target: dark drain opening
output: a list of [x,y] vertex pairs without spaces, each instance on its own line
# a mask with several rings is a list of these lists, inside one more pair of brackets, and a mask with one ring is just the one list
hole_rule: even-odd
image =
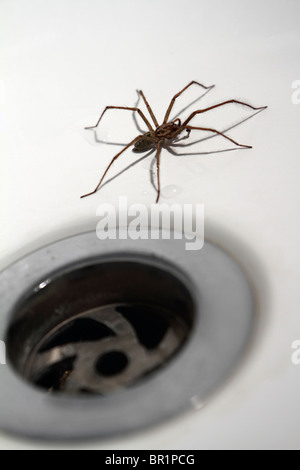
[[108,376],[112,376],[118,374],[124,370],[128,364],[128,359],[124,353],[119,351],[113,351],[105,354],[99,358],[96,364],[96,371],[101,375]]
[[115,336],[115,333],[105,325],[96,321],[92,319],[86,318],[80,318],[69,322],[62,327],[47,340],[43,344],[39,351],[39,352],[43,352],[51,349],[55,347],[70,343],[75,343],[87,341],[96,341],[109,336]]
[[56,273],[40,283],[22,302],[16,309],[15,318],[9,330],[7,341],[9,359],[17,371],[28,381],[51,392],[103,395],[124,387],[131,386],[139,380],[163,366],[177,353],[188,337],[192,325],[194,308],[192,296],[182,280],[182,275],[174,271],[174,267],[166,266],[162,269],[145,258],[137,260],[112,261],[100,260],[96,263],[66,268],[64,272]]
[[117,307],[117,311],[123,315],[133,326],[140,341],[148,349],[152,349],[157,347],[170,326],[169,319],[160,312],[157,311],[153,308],[144,305],[142,306],[123,306]]

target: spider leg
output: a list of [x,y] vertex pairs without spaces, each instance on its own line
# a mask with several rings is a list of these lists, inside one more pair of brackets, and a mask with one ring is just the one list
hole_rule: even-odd
[[97,128],[103,116],[107,110],[112,109],[120,109],[134,111],[138,112],[142,119],[143,119],[149,130],[150,131],[152,132],[153,130],[152,126],[143,113],[139,108],[134,107],[130,107],[112,106],[106,106],[106,107],[100,116],[96,124],[97,125],[86,127],[84,128],[87,129],[92,129]]
[[95,193],[96,193],[102,182],[108,171],[116,159],[131,146],[141,137],[139,136],[138,136],[134,139],[127,145],[116,155],[114,157],[111,161],[109,165],[107,167],[99,182],[94,191],[93,191],[82,196],[80,197],[83,198],[89,196]]
[[161,145],[162,145],[160,140],[157,144],[157,152],[156,159],[157,177],[157,186],[158,186],[156,202],[157,203],[160,197],[160,159]]
[[238,146],[245,148],[252,148],[252,146],[244,145],[245,144],[240,144],[231,138],[227,136],[223,133],[215,129],[209,128],[205,128],[189,126],[186,126],[185,129],[189,130],[187,131],[196,130],[200,130],[205,131],[212,132],[218,135],[220,135],[233,143]]
[[181,91],[174,95],[174,96],[171,101],[164,118],[163,124],[165,124],[168,120],[170,114],[176,99],[186,90],[191,86],[191,85],[196,84],[207,90],[212,88],[216,85],[213,85],[209,87],[207,87],[202,84],[195,81],[191,81],[188,85],[184,87]]
[[[240,104],[248,107],[254,110],[260,110],[268,108],[266,107],[268,106],[258,107],[254,107],[244,102],[232,99],[212,106],[204,109],[195,111],[186,119],[182,125],[182,128],[186,127],[189,122],[198,114],[204,113],[211,110],[219,107],[222,106],[233,103]],[[178,133],[182,130],[180,129]]]
[[158,121],[157,120],[152,110],[152,109],[149,104],[142,90],[139,90],[139,92],[142,97],[150,115],[156,128],[159,127]]

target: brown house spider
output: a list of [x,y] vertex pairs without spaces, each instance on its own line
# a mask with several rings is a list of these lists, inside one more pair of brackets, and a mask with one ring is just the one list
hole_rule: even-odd
[[144,94],[141,90],[139,92],[146,106],[150,116],[154,124],[155,129],[151,124],[142,111],[136,107],[106,106],[99,118],[95,126],[86,127],[85,129],[93,129],[97,128],[105,112],[110,109],[122,109],[137,112],[141,117],[148,128],[148,132],[137,136],[118,153],[114,157],[106,169],[94,191],[80,197],[83,198],[96,193],[108,171],[116,159],[131,146],[134,145],[133,152],[144,152],[156,146],[157,189],[157,195],[156,202],[158,202],[160,195],[160,154],[162,146],[165,141],[174,142],[180,134],[185,130],[187,133],[184,138],[188,138],[192,130],[197,130],[208,131],[221,136],[238,146],[244,148],[252,148],[251,146],[240,144],[223,133],[215,129],[209,128],[196,127],[189,125],[192,119],[197,115],[228,104],[233,103],[244,105],[254,110],[261,110],[267,108],[267,106],[261,107],[254,107],[244,102],[232,99],[209,107],[204,109],[197,110],[191,113],[189,117],[182,123],[180,119],[176,118],[177,119],[167,122],[176,99],[193,84],[198,85],[207,90],[212,89],[214,85],[207,87],[195,81],[192,81],[175,95],[171,101],[164,117],[163,123],[159,125],[155,116]]

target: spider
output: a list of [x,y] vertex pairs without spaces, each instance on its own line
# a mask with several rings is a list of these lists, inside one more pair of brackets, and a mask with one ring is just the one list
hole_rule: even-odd
[[129,148],[133,146],[133,152],[146,152],[156,146],[157,193],[156,204],[159,200],[160,196],[160,160],[161,148],[165,142],[171,143],[178,140],[178,136],[184,131],[188,132],[183,139],[188,138],[192,130],[207,131],[223,137],[237,146],[244,148],[252,148],[252,146],[240,144],[223,133],[213,128],[196,127],[189,124],[195,116],[228,104],[234,103],[243,105],[254,110],[259,110],[266,109],[268,106],[258,107],[254,107],[244,102],[232,99],[214,105],[207,108],[197,110],[192,112],[183,122],[178,118],[172,121],[168,121],[172,109],[177,98],[187,90],[191,86],[195,84],[207,90],[213,89],[214,85],[208,87],[196,81],[192,81],[177,93],[172,98],[161,125],[159,125],[157,120],[142,90],[139,91],[155,127],[151,124],[143,112],[138,107],[110,106],[106,106],[95,125],[84,128],[87,129],[93,129],[97,128],[104,114],[110,109],[120,109],[132,111],[138,113],[148,128],[148,132],[137,136],[118,153],[113,158],[106,169],[94,191],[80,197],[83,198],[91,195],[97,192],[103,181],[108,171],[117,158]]

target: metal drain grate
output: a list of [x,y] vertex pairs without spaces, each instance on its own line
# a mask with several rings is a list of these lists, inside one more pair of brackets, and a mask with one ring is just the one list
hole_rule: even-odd
[[185,286],[172,274],[148,263],[140,262],[99,260],[99,262],[82,266],[69,267],[65,272],[55,274],[38,284],[27,298],[23,299],[17,311],[17,319],[11,326],[8,337],[8,353],[17,371],[30,382],[50,392],[97,394],[103,395],[131,385],[165,364],[180,347],[188,336],[192,321],[193,309],[193,301]]
[[39,345],[33,350],[28,359],[24,374],[30,381],[50,391],[61,391],[73,393],[91,393],[104,394],[129,385],[163,364],[179,347],[187,336],[188,330],[185,323],[168,311],[155,306],[127,304],[118,304],[97,308],[72,318],[57,327],[42,339]]

